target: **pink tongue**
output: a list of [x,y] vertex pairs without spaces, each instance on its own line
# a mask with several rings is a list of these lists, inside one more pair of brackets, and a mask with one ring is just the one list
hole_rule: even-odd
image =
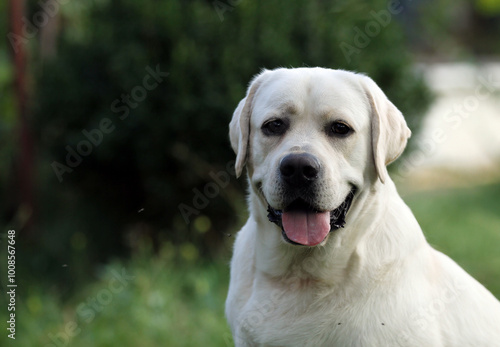
[[283,228],[287,236],[290,240],[303,245],[314,246],[322,242],[330,231],[330,212],[315,212],[293,211],[289,211],[287,212],[283,212],[282,219]]

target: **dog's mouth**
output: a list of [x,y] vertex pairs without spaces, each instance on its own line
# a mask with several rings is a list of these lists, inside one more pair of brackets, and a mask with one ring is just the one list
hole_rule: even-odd
[[268,205],[268,217],[269,221],[279,226],[282,230],[283,239],[291,244],[309,246],[315,246],[321,243],[327,236],[331,232],[345,226],[345,218],[353,200],[356,191],[354,187],[349,193],[342,204],[332,211],[319,211],[301,198],[295,200],[283,210],[277,210]]

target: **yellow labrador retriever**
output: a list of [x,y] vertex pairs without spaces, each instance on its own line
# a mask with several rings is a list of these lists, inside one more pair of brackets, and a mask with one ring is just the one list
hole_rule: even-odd
[[345,71],[319,68],[265,70],[252,80],[246,96],[239,104],[230,123],[230,141],[237,155],[235,167],[238,177],[246,164],[248,176],[250,217],[235,241],[226,311],[236,346],[310,346],[369,347],[412,346],[419,347],[442,346],[500,346],[500,304],[494,296],[449,258],[429,245],[412,213],[399,196],[385,167],[402,153],[411,134],[402,115],[373,81],[366,76]]

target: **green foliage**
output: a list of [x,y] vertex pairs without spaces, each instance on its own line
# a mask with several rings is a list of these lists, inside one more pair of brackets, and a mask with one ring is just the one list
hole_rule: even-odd
[[497,56],[500,52],[500,45],[497,44],[500,33],[500,2],[496,0],[444,0],[435,2],[422,1],[418,3],[412,2],[411,7],[414,15],[407,18],[411,21],[412,40],[414,47],[421,53],[433,59],[437,58],[443,61],[461,61],[480,62],[486,58]]
[[[47,250],[53,264],[66,261],[72,248],[67,247],[74,233],[83,233],[87,241],[82,253],[92,262],[113,254],[122,254],[138,236],[194,245],[201,256],[216,254],[226,232],[244,219],[240,212],[243,205],[242,182],[230,176],[232,183],[210,198],[203,208],[195,208],[196,190],[203,191],[214,179],[208,173],[228,172],[227,165],[234,157],[229,145],[227,126],[235,106],[244,95],[248,81],[263,68],[314,66],[349,69],[367,73],[383,88],[394,102],[406,115],[414,131],[418,129],[422,113],[429,101],[429,95],[419,76],[414,72],[398,18],[388,12],[386,0],[325,2],[317,0],[225,2],[221,10],[217,2],[172,0],[168,1],[102,0],[61,6],[63,17],[56,57],[47,57],[36,68],[36,102],[34,106],[42,169],[40,225],[45,232],[38,235],[56,234]],[[64,173],[60,185],[51,165],[56,162],[67,165],[68,146],[76,151],[87,139],[82,132],[99,129],[103,119],[109,119],[110,129],[72,171]],[[147,67],[169,73],[143,96],[137,92],[149,73]],[[364,33],[369,43],[355,46],[358,29]],[[389,16],[385,24],[377,23],[376,14],[384,10]],[[380,29],[376,34],[366,36],[370,22]],[[137,95],[128,108],[122,96],[128,94]],[[346,56],[341,44],[351,45],[355,52]],[[180,204],[197,209],[181,215]]]

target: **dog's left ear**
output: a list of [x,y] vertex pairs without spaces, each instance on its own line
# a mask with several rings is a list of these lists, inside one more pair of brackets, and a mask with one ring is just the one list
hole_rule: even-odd
[[232,147],[237,156],[235,166],[236,178],[241,175],[247,159],[249,144],[250,122],[251,112],[252,114],[253,100],[255,95],[262,83],[266,74],[271,73],[267,70],[263,70],[260,74],[256,75],[250,83],[247,92],[246,97],[241,100],[234,112],[229,126],[230,130],[229,134]]
[[372,112],[371,124],[373,156],[377,175],[383,184],[387,178],[388,174],[386,166],[397,159],[405,149],[409,137],[412,135],[402,114],[393,103],[389,101],[387,97],[374,81],[368,77],[364,76],[363,82],[367,96],[371,106]]

